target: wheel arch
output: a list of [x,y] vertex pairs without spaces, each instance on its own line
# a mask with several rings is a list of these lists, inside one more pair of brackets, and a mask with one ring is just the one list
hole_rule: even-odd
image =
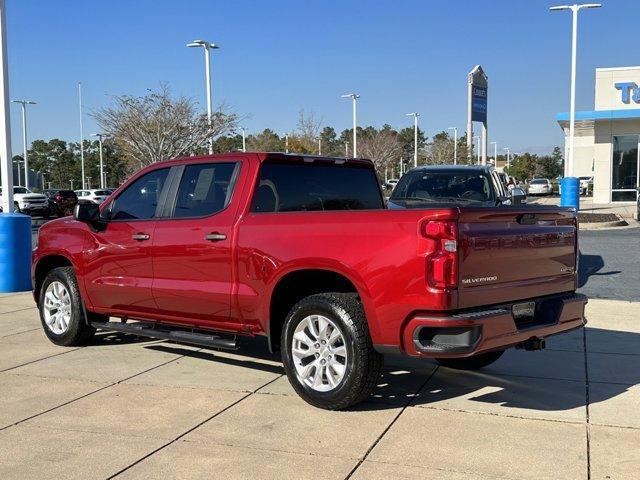
[[55,268],[62,267],[68,267],[66,266],[74,267],[73,262],[67,256],[60,254],[50,254],[40,258],[37,262],[34,269],[34,300],[38,301],[42,284],[48,272]]
[[368,292],[362,283],[347,272],[334,268],[323,266],[324,267],[301,268],[293,269],[282,273],[272,285],[265,313],[269,349],[273,352],[279,350],[282,328],[287,315],[293,306],[303,298],[314,294],[334,292],[343,293],[357,293],[362,303],[372,332],[374,320],[368,315],[369,311],[367,307],[369,300]]

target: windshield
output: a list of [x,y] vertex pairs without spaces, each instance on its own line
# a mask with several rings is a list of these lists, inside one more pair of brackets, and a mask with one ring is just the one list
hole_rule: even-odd
[[545,179],[535,179],[531,181],[530,184],[536,185],[540,185],[547,184],[547,180]]
[[27,194],[31,193],[27,188],[23,187],[14,187],[14,194]]
[[485,174],[479,173],[431,172],[417,171],[406,174],[398,183],[390,199],[392,202],[437,203],[479,203],[493,201],[493,196],[489,179]]

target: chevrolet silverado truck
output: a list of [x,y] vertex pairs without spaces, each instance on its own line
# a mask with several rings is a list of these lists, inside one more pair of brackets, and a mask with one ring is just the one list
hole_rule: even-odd
[[236,349],[238,336],[265,336],[272,351],[281,351],[285,371],[294,389],[308,403],[326,409],[344,409],[369,397],[382,371],[384,354],[396,353],[433,359],[450,368],[479,369],[497,360],[506,348],[541,349],[547,337],[584,326],[585,297],[576,293],[577,214],[572,209],[549,206],[515,206],[496,201],[488,205],[471,201],[474,181],[455,180],[462,202],[450,200],[413,208],[388,209],[372,162],[365,160],[265,153],[232,153],[159,162],[139,171],[101,204],[76,205],[74,216],[51,221],[41,228],[33,255],[34,294],[46,336],[57,345],[86,345],[98,329],[225,349]]

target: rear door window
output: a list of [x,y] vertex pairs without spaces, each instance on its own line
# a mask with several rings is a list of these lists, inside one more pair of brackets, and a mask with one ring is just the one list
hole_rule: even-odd
[[234,180],[239,165],[236,161],[227,163],[218,163],[196,164],[186,166],[181,179],[177,193],[173,217],[178,218],[200,217],[214,214],[226,208],[231,198]]
[[384,207],[379,185],[374,170],[367,166],[343,164],[305,164],[266,162],[261,166],[259,182],[254,193],[251,211],[264,213],[275,212],[348,210],[380,209]]

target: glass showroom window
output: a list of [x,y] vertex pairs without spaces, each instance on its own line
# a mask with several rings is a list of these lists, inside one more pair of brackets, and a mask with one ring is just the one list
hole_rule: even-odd
[[638,182],[638,176],[639,170],[638,165],[640,160],[638,148],[640,136],[636,135],[621,135],[619,136],[613,136],[612,197],[612,201],[636,201]]

